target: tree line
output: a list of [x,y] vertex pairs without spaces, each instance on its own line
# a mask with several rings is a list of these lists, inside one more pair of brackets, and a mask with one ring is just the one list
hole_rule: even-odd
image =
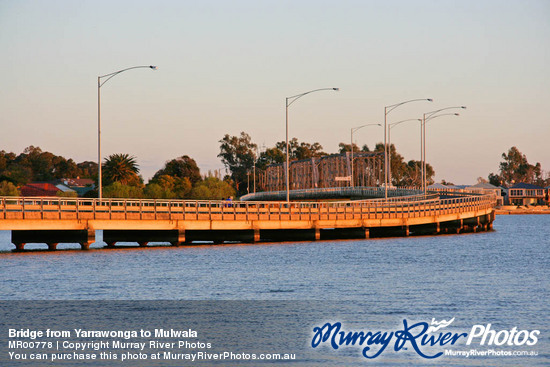
[[[104,160],[102,168],[103,197],[118,198],[194,199],[219,200],[247,193],[252,178],[251,173],[254,167],[260,172],[271,164],[282,164],[286,158],[286,143],[282,141],[260,152],[257,145],[247,133],[242,132],[239,136],[224,135],[219,141],[220,149],[218,156],[227,169],[229,174],[222,178],[212,174],[202,175],[194,159],[185,155],[166,161],[163,167],[145,184],[135,157],[128,154],[112,154]],[[78,163],[52,153],[42,151],[39,147],[29,146],[20,155],[0,150],[0,196],[20,196],[20,188],[29,182],[46,182],[64,178],[88,178],[94,180],[97,186],[98,174],[97,163],[88,161]],[[478,179],[499,186],[511,186],[519,181],[544,186],[550,185],[550,175],[542,171],[540,163],[530,164],[525,156],[515,147],[511,147],[507,153],[503,153],[498,173],[489,173],[488,180]],[[419,186],[421,182],[421,162],[414,160],[406,161],[393,144],[390,147],[392,185],[398,186]],[[309,159],[328,155],[320,143],[301,142],[294,138],[289,141],[289,160]],[[337,153],[354,152],[384,152],[384,143],[377,143],[372,151],[366,144],[361,147],[340,142]],[[432,166],[427,164],[428,185],[432,183],[435,172]],[[91,190],[86,196],[97,197],[97,190]]]
[[[254,167],[260,170],[271,164],[280,164],[286,161],[286,141],[277,142],[274,147],[268,148],[258,154],[257,149],[257,144],[253,143],[251,137],[244,131],[238,136],[231,136],[227,133],[220,141],[220,152],[218,156],[230,173],[230,178],[234,183],[237,193],[241,195],[247,192],[247,184],[250,180],[249,176]],[[404,157],[397,152],[395,145],[391,144],[390,148],[392,185],[397,186],[421,186],[421,162],[415,160],[405,161]],[[317,142],[313,143],[301,142],[294,138],[289,141],[289,161],[315,158],[330,155],[324,151],[322,145]],[[368,146],[364,145],[360,148],[355,144],[340,143],[338,153],[355,152],[384,152],[384,143],[377,143],[373,151]],[[426,164],[427,179],[429,184],[433,183],[434,170],[432,165]]]

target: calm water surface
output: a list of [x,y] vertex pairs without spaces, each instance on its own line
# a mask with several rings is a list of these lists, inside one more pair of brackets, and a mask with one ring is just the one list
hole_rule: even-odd
[[256,245],[208,245],[177,248],[160,246],[148,249],[132,248],[84,251],[72,250],[11,253],[10,232],[0,232],[0,300],[320,300],[344,302],[351,313],[394,322],[403,318],[457,317],[467,324],[482,323],[541,330],[540,352],[548,356],[550,320],[550,250],[550,215],[517,216],[497,216],[493,232],[476,234],[359,240],[264,244]]

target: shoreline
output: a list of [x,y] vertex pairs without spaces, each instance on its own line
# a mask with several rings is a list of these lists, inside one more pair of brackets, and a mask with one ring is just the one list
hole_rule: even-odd
[[495,208],[495,215],[522,215],[526,214],[533,215],[539,215],[550,214],[550,208],[548,207],[539,208],[535,207],[531,208],[526,208],[503,207],[499,208]]

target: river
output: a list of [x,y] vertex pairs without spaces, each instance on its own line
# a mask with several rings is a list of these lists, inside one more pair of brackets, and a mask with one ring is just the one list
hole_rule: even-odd
[[[11,252],[10,232],[0,232],[0,295],[2,300],[166,300],[241,301],[245,300],[313,302],[326,302],[333,310],[323,317],[346,315],[348,323],[374,319],[386,328],[400,323],[403,318],[432,320],[455,317],[461,326],[490,323],[499,328],[537,329],[541,332],[537,346],[538,357],[525,357],[519,360],[523,366],[549,362],[550,301],[550,216],[540,215],[496,216],[494,231],[468,234],[358,240],[255,244],[198,245],[177,248],[159,245],[149,248],[95,249],[96,245],[89,251],[76,250],[78,245],[60,245],[58,251]],[[345,312],[336,312],[338,305],[345,304]],[[519,362],[515,359],[508,359],[512,365]]]

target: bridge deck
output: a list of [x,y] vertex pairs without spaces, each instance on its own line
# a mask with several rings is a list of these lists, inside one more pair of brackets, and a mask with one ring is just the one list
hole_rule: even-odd
[[[491,224],[495,198],[492,194],[457,193],[454,197],[441,198],[439,194],[396,197],[387,200],[379,199],[333,202],[237,202],[213,201],[115,199],[33,198],[11,197],[0,197],[0,230],[27,231],[61,230],[68,231],[86,230],[89,235],[87,242],[95,240],[94,230],[149,230],[208,231],[313,230],[345,228],[349,229],[358,228],[367,229],[390,227],[406,228],[416,226],[456,221],[475,220],[476,226]],[[254,238],[259,240],[260,234],[256,233]],[[183,233],[178,238],[186,238]]]

